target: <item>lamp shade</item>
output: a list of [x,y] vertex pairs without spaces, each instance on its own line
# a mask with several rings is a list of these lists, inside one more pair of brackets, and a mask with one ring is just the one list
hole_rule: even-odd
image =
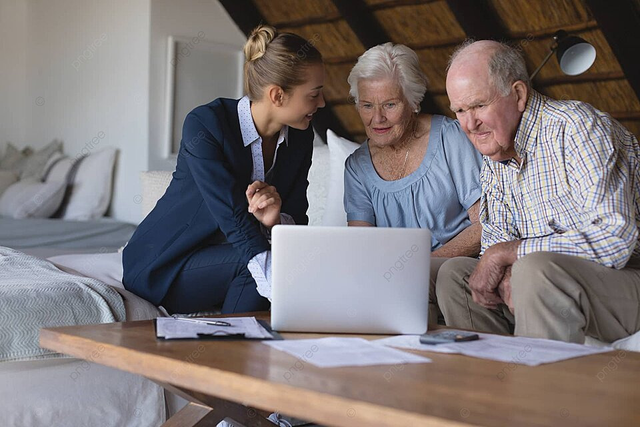
[[572,76],[578,75],[584,72],[590,68],[596,59],[596,49],[582,38],[575,36],[566,36],[557,39],[558,46],[556,52],[558,62],[563,73]]

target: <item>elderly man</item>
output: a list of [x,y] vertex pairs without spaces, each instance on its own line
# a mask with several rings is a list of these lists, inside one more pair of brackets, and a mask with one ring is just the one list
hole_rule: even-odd
[[482,259],[454,258],[442,265],[437,280],[436,291],[447,325],[478,330],[583,343],[586,335],[606,341],[614,341],[640,330],[640,249],[637,245],[640,216],[640,148],[635,137],[610,116],[583,102],[553,100],[531,89],[524,61],[518,51],[499,42],[481,41],[465,44],[452,55],[445,85],[451,105],[464,131],[484,158],[481,181],[483,191],[480,210],[482,226]]

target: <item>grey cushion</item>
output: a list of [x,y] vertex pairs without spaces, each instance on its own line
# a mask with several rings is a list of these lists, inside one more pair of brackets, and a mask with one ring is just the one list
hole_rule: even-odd
[[62,151],[62,141],[54,140],[38,151],[27,157],[20,172],[20,179],[32,178],[42,179],[48,161],[54,153]]
[[[15,172],[17,168],[21,165],[26,156],[20,151],[11,143],[7,143],[4,155],[0,162],[0,169],[5,170],[11,170]],[[19,175],[19,168],[16,173]]]

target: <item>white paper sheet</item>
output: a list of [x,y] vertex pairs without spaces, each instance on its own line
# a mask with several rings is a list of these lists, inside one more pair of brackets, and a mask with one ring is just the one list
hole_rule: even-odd
[[199,338],[198,334],[213,334],[220,337],[242,333],[246,339],[273,339],[273,336],[253,317],[206,318],[189,318],[195,320],[200,320],[208,322],[215,321],[229,322],[232,326],[217,326],[204,324],[200,324],[171,317],[159,317],[156,319],[157,325],[157,337],[169,339]]
[[325,368],[330,367],[359,366],[416,363],[429,363],[431,359],[387,347],[374,344],[362,338],[349,338],[329,337],[329,338],[294,340],[263,342],[267,345],[291,355],[306,363]]
[[479,333],[479,340],[456,343],[431,345],[419,343],[419,335],[408,335],[396,336],[373,341],[374,343],[388,346],[444,353],[455,353],[473,357],[530,366],[535,366],[604,352],[613,351],[612,347],[605,347],[599,348],[578,344],[542,339],[505,336]]

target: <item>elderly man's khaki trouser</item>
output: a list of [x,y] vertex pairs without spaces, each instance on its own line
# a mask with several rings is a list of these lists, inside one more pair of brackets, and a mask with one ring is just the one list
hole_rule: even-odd
[[511,281],[515,317],[503,303],[496,309],[487,309],[473,302],[468,279],[480,260],[469,258],[453,258],[444,263],[439,269],[436,286],[437,300],[448,326],[503,334],[514,333],[519,336],[546,338],[570,342],[583,343],[586,335],[607,342],[611,342],[628,336],[640,330],[640,259],[631,259],[624,269],[617,270],[577,257],[547,252],[538,252],[524,256],[513,265]]

